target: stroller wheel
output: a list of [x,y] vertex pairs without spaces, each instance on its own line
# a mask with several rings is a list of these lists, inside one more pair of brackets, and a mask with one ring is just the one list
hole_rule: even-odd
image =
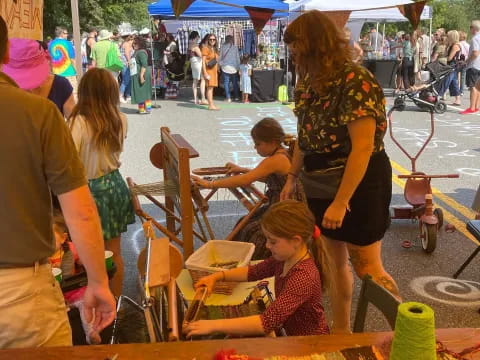
[[399,97],[394,100],[394,108],[398,111],[404,111],[406,107],[405,100],[402,98]]
[[447,108],[446,102],[440,101],[434,105],[434,109],[435,113],[440,114],[442,114],[446,112]]

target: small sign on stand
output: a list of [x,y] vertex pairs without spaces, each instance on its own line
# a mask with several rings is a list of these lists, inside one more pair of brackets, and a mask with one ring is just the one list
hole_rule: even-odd
[[7,24],[9,34],[9,38],[25,38],[37,40],[43,40],[43,0],[0,0],[0,14]]

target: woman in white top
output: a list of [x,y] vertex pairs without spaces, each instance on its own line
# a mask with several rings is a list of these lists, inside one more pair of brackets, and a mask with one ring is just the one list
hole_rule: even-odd
[[164,51],[164,57],[163,59],[164,65],[168,65],[171,62],[172,58],[171,54],[177,51],[178,47],[172,34],[167,34],[167,41],[168,45]]
[[100,217],[105,243],[105,249],[113,252],[113,260],[117,267],[117,271],[111,281],[111,290],[115,296],[120,296],[122,291],[123,275],[123,259],[121,253],[121,233],[127,232],[127,225],[135,222],[134,213],[129,190],[118,169],[120,165],[119,157],[123,149],[123,144],[127,131],[127,121],[125,115],[119,112],[118,84],[107,69],[93,68],[82,77],[78,89],[78,103],[75,107],[68,121],[75,144],[85,168],[90,190],[95,200]]
[[[203,104],[207,104],[205,96],[205,81],[202,82],[202,54],[200,49],[199,44],[200,37],[198,31],[192,31],[189,36],[189,55],[193,81],[192,87],[194,99],[194,103],[197,104],[201,103]],[[200,81],[201,102],[197,98],[197,86]]]

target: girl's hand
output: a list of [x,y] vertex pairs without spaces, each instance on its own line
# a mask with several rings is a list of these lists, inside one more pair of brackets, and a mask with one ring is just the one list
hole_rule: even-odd
[[225,164],[225,166],[227,169],[227,174],[241,173],[242,172],[242,168],[234,163],[229,162]]
[[201,320],[189,323],[185,323],[183,327],[183,333],[186,334],[186,337],[189,338],[195,335],[206,335],[210,334],[215,331],[214,326],[214,320]]
[[336,229],[341,228],[347,209],[348,208],[344,204],[334,200],[331,204],[327,209],[324,215],[322,222],[322,227],[335,230]]
[[191,178],[194,183],[199,186],[203,188],[210,188],[210,181],[208,181],[198,176],[192,175]]
[[145,78],[146,77],[142,76],[140,78],[140,84],[142,84],[142,86],[145,82]]
[[292,176],[288,176],[285,184],[281,192],[280,197],[280,201],[291,199],[293,198],[295,190],[296,190],[296,179]]
[[212,293],[214,288],[217,281],[216,272],[212,274],[207,276],[200,279],[194,286],[195,290],[196,290],[201,287],[206,287],[207,289],[207,298]]

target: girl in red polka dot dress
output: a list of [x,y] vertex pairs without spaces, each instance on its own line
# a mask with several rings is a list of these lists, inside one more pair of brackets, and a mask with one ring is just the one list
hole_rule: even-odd
[[272,256],[258,264],[212,274],[199,280],[194,287],[206,286],[209,295],[216,284],[219,280],[233,282],[257,281],[274,276],[275,282],[275,300],[266,310],[263,314],[232,319],[210,320],[201,320],[186,324],[183,331],[189,337],[195,335],[205,335],[216,332],[220,332],[235,335],[264,335],[276,330],[284,328],[288,336],[328,334],[329,330],[325,318],[322,302],[322,295],[321,276],[309,248],[311,244],[315,225],[315,219],[304,203],[293,200],[287,200],[272,205],[262,218],[261,223],[262,229],[267,239],[266,247],[271,251]]

